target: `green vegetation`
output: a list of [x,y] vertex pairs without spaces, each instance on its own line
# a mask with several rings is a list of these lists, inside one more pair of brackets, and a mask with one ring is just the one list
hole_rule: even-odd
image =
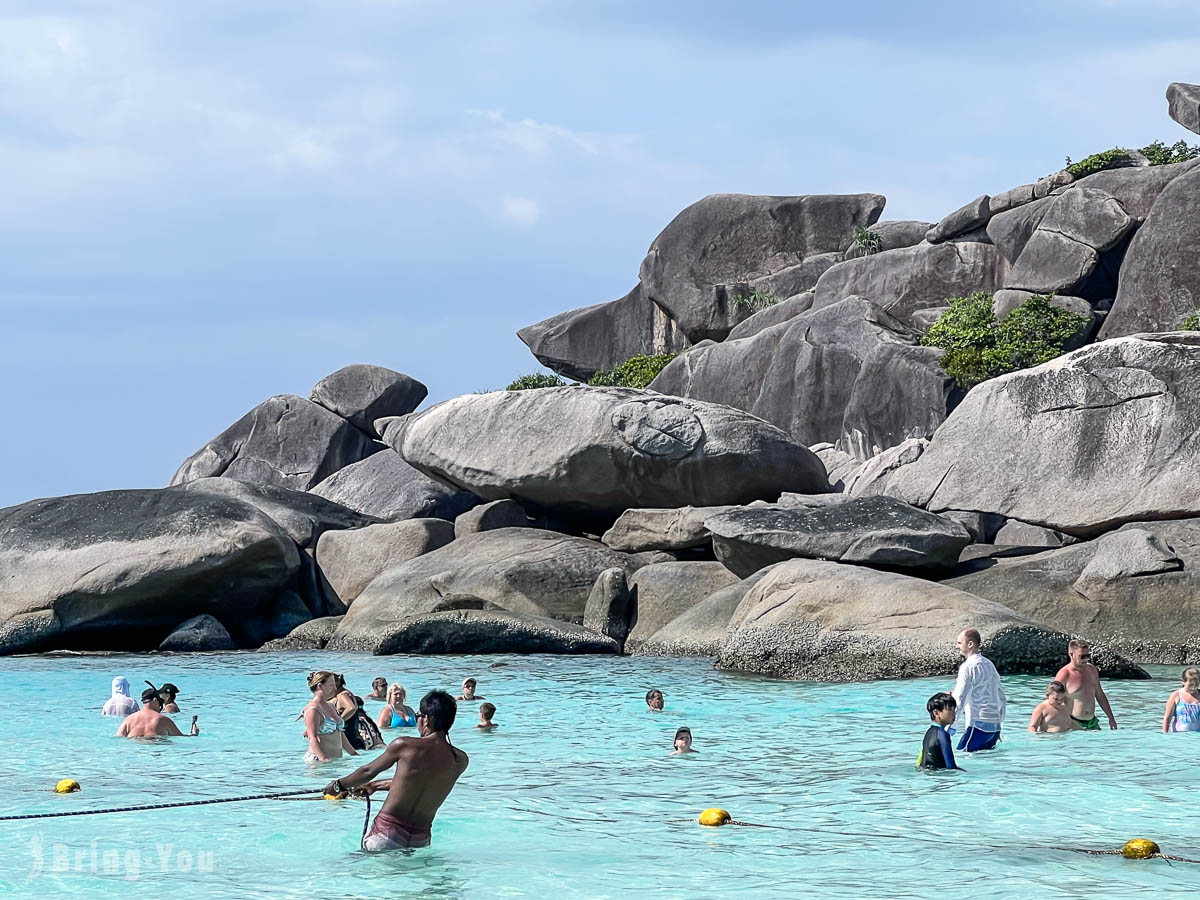
[[946,349],[940,361],[943,368],[963,390],[999,375],[1040,364],[1061,355],[1065,344],[1085,326],[1087,320],[1083,316],[1052,306],[1048,296],[1034,295],[1014,310],[1001,322],[997,322],[992,311],[992,294],[987,292],[977,292],[965,297],[950,298],[948,309],[920,340],[923,345]]
[[884,251],[884,246],[881,236],[866,226],[858,226],[853,230],[852,245],[862,249],[865,255],[870,255]]
[[[1078,180],[1089,175],[1109,169],[1132,165],[1132,158],[1129,150],[1120,148],[1113,149],[1092,155],[1074,164],[1070,157],[1066,157],[1066,170]],[[1169,147],[1160,141],[1156,141],[1142,148],[1140,152],[1152,166],[1171,164],[1186,161],[1200,157],[1200,146],[1190,146],[1184,141],[1180,141]]]
[[557,375],[546,373],[533,373],[518,377],[505,388],[510,391],[566,386],[567,382]]
[[609,371],[598,372],[587,383],[592,386],[611,386],[615,387],[644,388],[679,354],[675,353],[665,353],[653,356],[640,355],[632,357]]
[[730,299],[734,308],[740,310],[744,309],[756,312],[779,303],[779,298],[773,293],[756,289],[749,290],[739,287],[731,288]]
[[1180,325],[1178,330],[1189,331],[1200,331],[1200,310],[1193,312],[1184,319]]

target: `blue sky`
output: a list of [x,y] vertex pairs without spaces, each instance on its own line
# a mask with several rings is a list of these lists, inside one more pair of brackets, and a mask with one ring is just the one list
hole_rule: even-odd
[[974,197],[1028,182],[1099,149],[1194,137],[1168,119],[1163,93],[1170,80],[1200,82],[1200,7],[1175,0],[969,3],[646,2],[418,2],[414,0],[227,0],[105,3],[8,0],[0,9],[0,371],[5,389],[5,439],[0,442],[0,506],[65,493],[163,484],[183,458],[263,399],[277,393],[305,393],[321,376],[353,361],[385,365],[423,380],[436,400],[505,383],[538,367],[513,332],[552,313],[624,295],[652,238],[680,209],[711,192],[790,194],[874,191],[888,196],[884,218],[937,218]]

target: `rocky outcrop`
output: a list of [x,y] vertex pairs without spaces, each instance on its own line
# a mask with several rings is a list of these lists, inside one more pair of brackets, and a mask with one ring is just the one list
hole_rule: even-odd
[[1167,88],[1166,97],[1168,101],[1170,117],[1176,122],[1194,133],[1200,134],[1200,85],[1181,83],[1172,83]]
[[437,518],[451,520],[478,504],[481,499],[466,491],[461,491],[434,480],[415,469],[389,448],[384,448],[359,462],[347,466],[316,485],[310,492],[362,513],[386,521],[395,521],[413,518]]
[[[509,612],[548,617],[577,623],[582,622],[589,594],[601,572],[615,567],[631,573],[638,567],[634,559],[590,540],[536,529],[510,528],[475,533],[381,573],[361,592],[339,626],[338,646],[374,641],[377,636],[407,617],[487,604]],[[466,602],[465,598],[476,598],[478,602]]]
[[328,648],[362,650],[378,655],[403,654],[489,654],[493,653],[612,654],[619,652],[616,641],[580,626],[544,617],[493,610],[459,610],[418,615],[384,625],[374,637],[351,641],[340,633],[329,643]]
[[1088,346],[1042,365],[987,381],[972,389],[934,436],[920,460],[897,471],[887,486],[890,494],[930,510],[959,509],[993,513],[1079,536],[1095,535],[1131,520],[1200,515],[1197,433],[1200,429],[1200,403],[1195,388],[1200,382],[1200,334],[1179,333],[1122,338]]
[[416,409],[429,393],[424,384],[406,375],[380,366],[357,364],[345,367],[325,377],[312,388],[308,399],[350,422],[368,435],[374,435],[373,424],[376,419],[388,416],[405,415]]
[[[779,564],[747,592],[733,615],[717,667],[778,677],[823,681],[843,681],[953,674],[960,660],[954,645],[958,632],[967,627],[977,628],[993,648],[1008,648],[990,657],[1001,672],[1028,671],[1028,659],[1064,659],[1065,637],[1031,622],[1005,606],[950,587],[899,574],[818,560],[793,560]],[[1006,633],[1019,631],[1019,639]]]
[[1088,542],[1028,555],[986,558],[968,566],[979,570],[948,579],[944,584],[1003,602],[1025,616],[1066,631],[1101,640],[1127,656],[1144,661],[1171,664],[1200,662],[1200,644],[1189,624],[1200,612],[1200,520],[1135,522]]
[[634,611],[633,600],[625,570],[615,566],[600,573],[586,601],[583,624],[588,629],[611,638],[622,648],[630,630]]
[[726,286],[758,279],[804,262],[807,258],[842,250],[855,227],[874,224],[883,208],[884,197],[873,194],[830,196],[771,197],[719,193],[705,198],[683,210],[655,239],[640,267],[640,281],[647,297],[666,309],[692,343],[709,338],[721,341],[744,315],[733,303]]
[[154,649],[179,623],[204,612],[218,617],[241,645],[250,645],[300,565],[297,546],[270,518],[248,504],[230,497],[172,489],[115,491],[44,499],[0,510],[0,652],[70,648],[122,650]]
[[747,592],[773,569],[769,568],[713,592],[653,633],[634,651],[637,656],[717,657],[725,640],[731,618]]
[[810,449],[815,453],[825,467],[832,487],[836,490],[843,491],[845,486],[845,479],[851,476],[861,465],[861,461],[845,451],[837,448],[832,442],[821,442],[816,444],[810,445]]
[[1170,182],[1157,197],[1145,223],[1134,237],[1125,255],[1115,301],[1100,331],[1100,338],[1114,337],[1148,331],[1170,331],[1178,328],[1186,317],[1200,307],[1200,168],[1194,168]]
[[651,384],[653,390],[734,406],[773,423],[805,446],[827,441],[863,459],[909,438],[929,436],[945,417],[953,384],[939,365],[940,349],[914,346],[918,335],[871,302],[855,297],[801,315],[745,339],[695,348],[672,361]]
[[236,649],[236,645],[226,628],[213,616],[205,613],[186,620],[167,636],[157,648],[161,651],[187,652],[208,651],[226,651]]
[[323,535],[316,549],[316,561],[329,585],[342,603],[349,607],[376,576],[403,563],[450,544],[455,538],[455,526],[441,519],[415,519],[399,522],[373,525],[352,531],[330,532]]
[[946,216],[935,225],[930,227],[925,235],[925,240],[931,244],[937,244],[978,229],[985,228],[993,213],[990,196],[985,194],[979,197]]
[[726,339],[727,342],[753,336],[770,327],[790,320],[810,309],[815,295],[813,291],[805,291],[769,306],[755,313],[732,329]]
[[296,491],[270,484],[253,484],[226,477],[210,477],[188,482],[179,487],[183,491],[228,496],[249,504],[262,512],[271,519],[301,548],[315,547],[319,538],[327,531],[363,528],[380,520],[308,492]]
[[687,506],[674,509],[631,509],[624,512],[601,538],[602,542],[613,549],[625,552],[638,552],[648,550],[676,550],[704,546],[710,542],[710,534],[704,524],[705,519],[728,508],[724,506],[718,507],[695,507]]
[[990,538],[992,543],[1003,546],[1044,547],[1059,547],[1075,543],[1078,539],[1054,530],[1009,518]]
[[886,494],[886,488],[893,474],[901,467],[912,463],[919,459],[929,442],[923,438],[913,438],[886,450],[869,459],[844,478],[843,492],[854,498]]
[[843,262],[829,269],[817,283],[813,311],[819,310],[851,296],[858,296],[874,302],[886,312],[909,327],[913,327],[913,314],[920,310],[945,305],[948,298],[968,295],[975,291],[993,291],[1003,286],[1008,267],[1004,258],[992,245],[975,242],[949,242],[938,244],[923,243],[913,247],[879,253]]
[[317,650],[324,649],[340,624],[342,616],[327,616],[310,620],[296,627],[285,636],[267,642],[259,648],[260,652],[307,650]]
[[348,421],[311,401],[292,395],[278,395],[260,404],[187,459],[172,477],[170,484],[176,485],[211,476],[223,476],[251,483],[275,485],[299,491],[307,490],[343,467],[361,461],[381,447]]
[[[933,223],[909,220],[901,221],[882,221],[868,227],[867,231],[878,237],[881,245],[879,251],[899,249],[916,245],[922,242]],[[843,253],[843,259],[852,259],[870,255],[869,248],[856,241],[851,241]]]
[[489,500],[511,498],[566,516],[610,521],[628,508],[740,503],[774,498],[783,490],[818,492],[829,488],[822,465],[813,454],[770,425],[743,412],[714,404],[620,388],[567,387],[462,396],[420,413],[388,421],[384,439],[410,463],[427,474]]
[[736,583],[740,579],[718,562],[669,562],[642,567],[628,581],[634,601],[633,626],[625,642],[626,652],[636,653],[642,643],[666,625],[716,591]]
[[706,527],[710,530],[717,559],[739,577],[746,577],[768,565],[797,557],[889,566],[926,568],[955,566],[961,549],[971,540],[967,530],[960,525],[887,497],[869,497],[815,510],[747,507],[720,513],[706,520]]
[[634,356],[679,352],[689,346],[689,342],[667,311],[646,297],[640,283],[624,297],[618,300],[568,311],[521,329],[516,333],[541,364],[566,377],[585,383],[598,372],[610,370]]
[[454,522],[454,533],[456,537],[462,537],[466,535],[483,531],[509,527],[525,527],[529,525],[529,519],[523,507],[514,500],[504,499],[480,505],[460,515]]

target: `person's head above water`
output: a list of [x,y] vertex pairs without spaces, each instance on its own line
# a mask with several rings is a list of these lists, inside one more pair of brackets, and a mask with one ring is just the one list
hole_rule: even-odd
[[406,697],[406,689],[399,683],[393,683],[387,688],[386,699],[387,704],[394,708],[398,708],[405,705]]
[[1068,645],[1068,654],[1072,664],[1079,668],[1091,662],[1091,651],[1090,646],[1087,641],[1080,639],[1072,639]]
[[483,722],[491,722],[496,712],[496,706],[490,702],[483,702],[479,708],[479,713],[480,717]]
[[418,729],[422,737],[434,732],[448,733],[455,719],[457,711],[456,701],[446,691],[434,690],[426,694],[420,702],[417,718]]
[[1200,669],[1193,667],[1184,669],[1181,675],[1181,683],[1188,693],[1195,695],[1200,688]]
[[117,676],[112,679],[111,687],[112,697],[131,697],[131,689],[129,680],[124,676]]
[[310,689],[314,694],[318,694],[324,698],[332,695],[336,688],[336,681],[334,673],[323,670],[319,670],[308,674],[308,685]]
[[461,689],[462,697],[469,699],[473,697],[477,686],[477,682],[475,678],[471,677],[467,677],[462,682]]
[[175,701],[179,693],[179,688],[172,683],[168,682],[163,684],[159,688],[159,693],[165,703],[170,703]]
[[657,689],[650,689],[646,695],[646,702],[648,707],[652,710],[660,711],[664,709],[665,701],[663,693]]
[[684,726],[677,729],[674,739],[674,748],[676,752],[688,752],[691,748],[693,738],[689,727]]
[[958,636],[956,642],[956,649],[963,658],[968,658],[972,655],[980,652],[981,642],[982,644],[980,633],[975,628],[969,628],[962,631]]
[[384,695],[388,687],[388,682],[386,678],[380,677],[376,677],[371,682],[373,694],[380,696]]
[[163,705],[159,690],[151,686],[141,692],[141,701],[143,706],[157,710],[161,710]]
[[1068,697],[1068,693],[1065,685],[1061,681],[1055,680],[1051,680],[1047,686],[1045,694],[1046,699],[1052,706],[1061,707],[1066,704]]
[[956,718],[957,704],[952,694],[940,692],[931,696],[927,702],[927,710],[932,721],[940,725],[952,724]]

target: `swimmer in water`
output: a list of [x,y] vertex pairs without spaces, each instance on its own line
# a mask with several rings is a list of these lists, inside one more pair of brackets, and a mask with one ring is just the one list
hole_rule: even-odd
[[127,678],[123,676],[117,676],[112,679],[111,688],[111,698],[103,705],[102,716],[125,717],[140,710],[140,706],[137,701],[132,698],[130,691],[130,684]]
[[1200,669],[1189,667],[1183,671],[1181,678],[1182,687],[1172,692],[1167,701],[1162,726],[1162,733],[1175,732],[1200,731]]
[[648,708],[652,711],[663,711],[665,704],[665,699],[663,694],[660,690],[652,689],[646,693],[646,701]]
[[387,703],[380,712],[376,721],[378,728],[415,727],[417,723],[415,710],[406,705],[406,690],[400,683],[393,683],[389,688],[386,695]]
[[1098,703],[1107,716],[1109,728],[1113,730],[1117,729],[1117,723],[1109,701],[1101,686],[1098,669],[1091,661],[1091,649],[1087,641],[1079,639],[1069,641],[1068,650],[1070,662],[1059,670],[1055,678],[1066,686],[1071,707],[1070,715],[1083,731],[1100,731],[1101,727],[1094,710]]
[[305,762],[324,762],[340,758],[344,752],[350,755],[358,755],[346,736],[344,721],[331,702],[337,694],[337,681],[334,673],[321,670],[309,674],[308,684],[313,697],[302,713],[306,728],[305,736],[308,740],[308,750],[305,755]]
[[957,703],[951,693],[936,693],[927,702],[927,709],[932,723],[924,736],[922,749],[917,762],[918,769],[958,769],[954,757],[950,737],[947,730],[955,721],[957,714]]
[[[349,792],[366,795],[385,788],[388,793],[382,807],[363,843],[363,849],[370,851],[427,847],[431,840],[431,828],[435,815],[470,762],[467,754],[450,744],[448,734],[457,713],[456,701],[443,691],[432,691],[421,700],[417,717],[420,737],[403,737],[393,740],[378,758],[347,775],[330,783],[325,789],[325,794],[338,795]],[[375,781],[371,780],[394,764],[396,770],[390,779]]]
[[382,677],[377,677],[372,680],[372,690],[367,699],[378,701],[382,701],[386,700],[386,696],[388,685],[387,679]]
[[[175,701],[179,693],[179,688],[172,683],[168,682],[159,687],[159,694],[163,701],[163,713],[168,714],[180,713],[180,709]],[[154,686],[149,682],[145,682],[152,687]]]
[[484,697],[475,693],[477,684],[476,679],[472,677],[468,677],[462,681],[462,694],[456,699],[462,701],[472,701],[485,699]]
[[1044,701],[1036,707],[1032,714],[1027,731],[1045,733],[1064,733],[1078,728],[1070,714],[1066,686],[1061,682],[1053,679],[1047,687]]
[[671,755],[677,755],[693,753],[699,753],[692,746],[692,735],[689,727],[681,727],[677,729],[674,740],[674,749]]
[[[185,736],[171,718],[162,714],[163,703],[158,689],[151,687],[141,692],[142,709],[128,716],[121,724],[116,733],[117,737],[140,738],[162,736]],[[200,733],[194,716],[188,737]]]
[[492,722],[496,711],[495,705],[489,702],[483,702],[479,708],[479,722],[475,727],[479,729],[490,730],[498,727],[497,723]]

